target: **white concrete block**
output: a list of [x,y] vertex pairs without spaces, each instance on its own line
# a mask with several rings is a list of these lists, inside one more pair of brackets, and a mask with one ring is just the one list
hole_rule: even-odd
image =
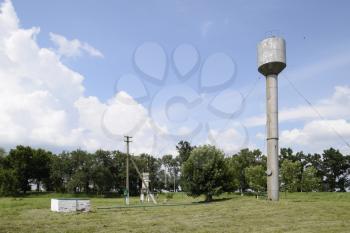
[[51,199],[51,211],[58,212],[73,212],[78,211],[87,212],[91,210],[90,200],[86,199],[74,199],[66,198],[63,198],[59,199]]

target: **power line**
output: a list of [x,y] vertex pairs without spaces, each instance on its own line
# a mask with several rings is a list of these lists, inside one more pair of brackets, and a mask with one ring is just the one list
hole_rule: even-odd
[[[254,82],[250,87],[245,94],[242,94],[241,92],[242,100],[241,105],[239,108],[239,113],[240,115],[243,111],[245,107],[246,102],[249,97],[255,90],[257,85],[260,80],[260,76],[257,76],[257,77]],[[206,129],[208,133],[208,139],[213,143],[217,145],[217,141],[215,137],[213,136],[209,130],[208,124],[207,126],[206,124]],[[228,119],[228,121],[222,126],[224,127],[220,127],[219,132],[222,132],[225,128],[226,130],[230,122],[234,117],[232,117],[236,114],[231,114],[231,115]],[[248,132],[245,126],[242,124],[243,127],[246,135],[246,137],[243,144],[241,145],[246,145],[249,139],[248,136]]]
[[256,87],[258,82],[259,82],[260,78],[260,75],[255,81],[251,88],[249,90],[246,94],[247,95],[243,96],[243,101],[244,101],[252,94]]
[[[321,120],[326,121],[327,119],[321,115],[321,114],[313,105],[301,92],[290,80],[287,76],[284,76],[293,89],[308,105],[318,116]],[[334,128],[330,125],[329,124],[330,129],[334,132],[343,143],[350,148],[350,145],[344,137]]]

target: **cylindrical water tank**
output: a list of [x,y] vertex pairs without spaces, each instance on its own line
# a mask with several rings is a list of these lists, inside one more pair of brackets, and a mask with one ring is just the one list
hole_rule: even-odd
[[270,37],[265,39],[258,44],[258,71],[265,76],[273,74],[278,75],[286,66],[286,50],[285,41],[283,38],[277,37]]

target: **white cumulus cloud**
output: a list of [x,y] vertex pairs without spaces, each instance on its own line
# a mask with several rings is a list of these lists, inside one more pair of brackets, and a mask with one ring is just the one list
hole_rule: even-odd
[[245,148],[249,148],[253,149],[257,148],[255,144],[250,140],[249,135],[245,127],[235,122],[231,122],[230,124],[226,125],[226,127],[221,129],[209,129],[207,138],[206,143],[214,145],[219,148],[225,151],[226,155],[231,155]]
[[123,134],[130,134],[135,137],[131,153],[150,152],[156,152],[154,145],[153,129],[146,109],[135,101],[126,92],[120,92],[106,102],[101,102],[96,96],[84,96],[83,76],[64,65],[61,61],[61,56],[75,56],[83,50],[95,56],[103,56],[99,51],[77,40],[69,41],[60,36],[52,34],[59,46],[58,51],[40,47],[36,41],[40,29],[35,27],[27,29],[20,28],[18,18],[11,2],[7,0],[1,4],[0,9],[0,129],[0,147],[11,148],[19,144],[38,146],[57,151],[75,149],[79,147],[91,151],[98,149],[124,149]]
[[332,147],[338,148],[342,151],[349,153],[350,149],[346,142],[350,142],[350,122],[343,119],[339,119],[337,120],[314,120],[306,124],[301,128],[294,128],[290,130],[282,130],[280,138],[281,146],[285,147],[289,147],[310,152],[320,152],[325,149]]
[[[280,143],[281,147],[290,147],[296,150],[303,150],[309,152],[319,152],[330,147],[335,147],[340,149],[345,152],[350,152],[350,147],[346,144],[350,144],[350,86],[335,86],[333,95],[328,98],[320,100],[311,107],[307,105],[302,105],[290,108],[282,109],[279,113],[279,121],[281,124],[282,128],[286,126],[282,123],[303,123],[298,127],[291,127],[288,129],[282,130],[280,134]],[[261,115],[262,116],[251,117],[246,120],[246,126],[252,127],[257,126],[262,126],[266,124],[266,117]],[[258,132],[257,138],[261,140],[264,139],[264,134]]]
[[[340,119],[338,118],[346,119],[350,119],[350,86],[337,86],[334,88],[334,92],[332,96],[328,98],[319,101],[313,105],[313,108],[307,105],[302,105],[295,107],[280,109],[279,114],[279,122],[295,121],[306,120],[318,119],[319,117],[318,112],[325,118]],[[266,124],[266,118],[264,113],[263,115],[251,117],[245,120],[245,125],[248,127],[261,126]]]
[[77,57],[81,56],[84,52],[91,56],[95,57],[99,57],[102,58],[103,54],[97,49],[88,44],[89,43],[79,41],[78,39],[69,40],[63,36],[58,34],[52,33],[50,33],[50,37],[52,42],[57,46],[57,53],[62,56],[71,57]]

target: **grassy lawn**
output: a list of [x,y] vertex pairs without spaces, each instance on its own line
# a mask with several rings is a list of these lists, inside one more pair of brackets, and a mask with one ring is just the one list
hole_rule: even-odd
[[[68,195],[56,194],[34,195],[23,198],[0,198],[0,232],[128,232],[338,232],[350,232],[350,193],[293,193],[286,196],[281,193],[281,202],[275,203],[264,200],[256,200],[253,196],[225,195],[221,196],[222,200],[207,204],[163,206],[154,207],[98,209],[102,207],[123,206],[123,198],[104,198],[90,197],[93,210],[89,213],[54,213],[50,211],[50,197],[71,197]],[[204,198],[192,199],[183,194],[177,194],[168,203],[176,204],[198,202]],[[131,204],[138,205],[138,199],[133,197]],[[165,197],[160,195],[158,202],[162,203]]]

